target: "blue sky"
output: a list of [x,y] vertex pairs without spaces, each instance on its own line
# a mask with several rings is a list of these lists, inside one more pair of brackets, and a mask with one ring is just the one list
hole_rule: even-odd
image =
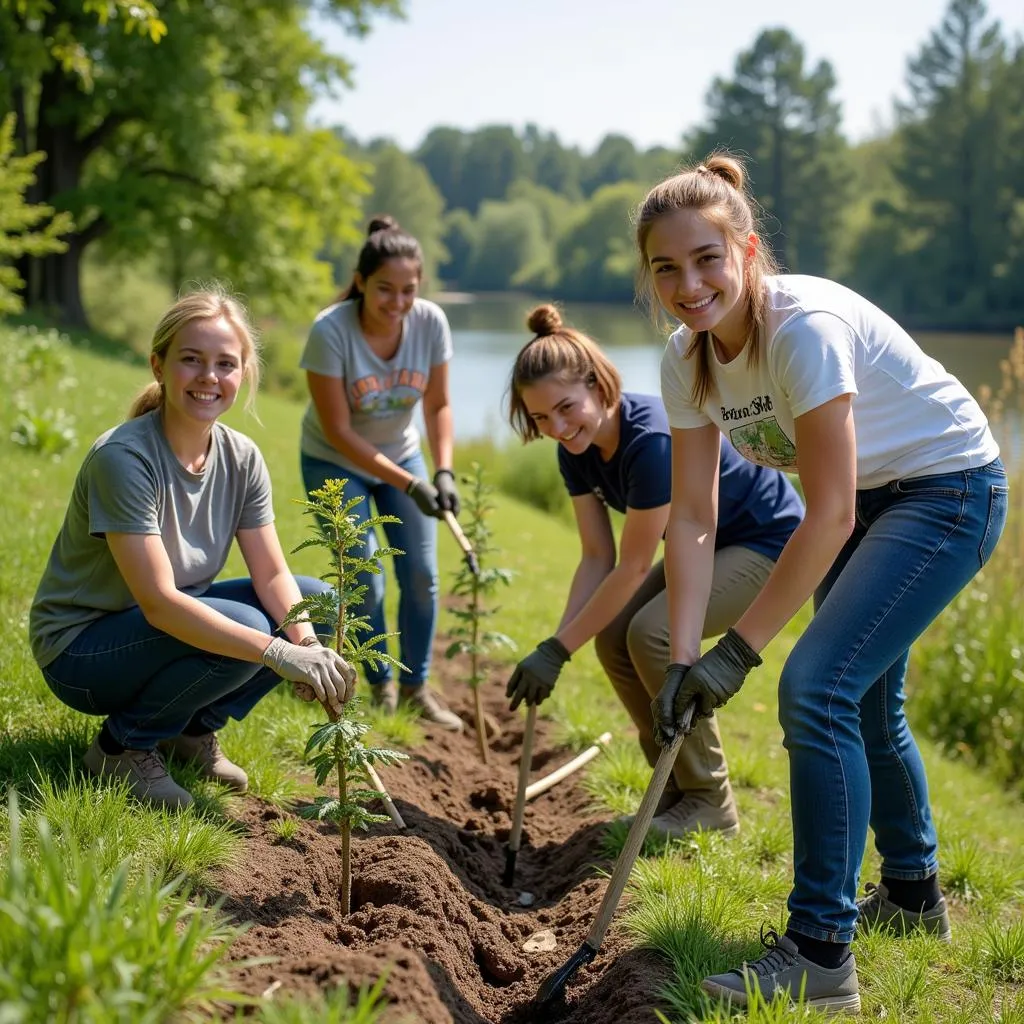
[[[406,20],[376,19],[370,36],[360,42],[321,22],[314,30],[354,65],[354,88],[314,106],[314,119],[325,124],[341,123],[362,140],[385,135],[412,149],[433,125],[444,124],[465,128],[497,123],[521,127],[530,121],[589,151],[608,131],[625,134],[641,146],[677,144],[681,134],[704,118],[704,95],[714,76],[730,76],[736,57],[766,27],[787,27],[804,45],[810,65],[827,58],[836,72],[846,134],[854,140],[868,136],[891,120],[892,98],[902,92],[906,61],[941,22],[946,0],[863,0],[835,5],[828,0],[721,0],[697,4],[683,0],[411,0],[406,0]],[[1024,33],[1024,6],[1020,0],[988,0],[988,10],[1011,38]]]

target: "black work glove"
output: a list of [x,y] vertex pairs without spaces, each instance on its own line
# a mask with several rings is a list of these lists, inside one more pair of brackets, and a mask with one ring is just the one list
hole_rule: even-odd
[[510,699],[510,710],[514,711],[523,700],[529,706],[538,705],[550,696],[562,668],[570,659],[570,654],[561,641],[554,636],[543,641],[529,654],[520,661],[515,668],[506,688],[506,697]]
[[414,500],[418,508],[425,516],[437,518],[441,518],[443,510],[440,500],[438,489],[422,478],[413,477],[406,489],[406,493]]
[[457,517],[461,507],[460,497],[456,485],[454,474],[450,469],[440,469],[435,472],[433,479],[433,485],[437,490],[441,509],[450,512]]
[[667,667],[664,684],[651,705],[654,728],[654,738],[659,747],[666,747],[670,746],[680,725],[686,705],[678,700],[685,677],[690,670],[690,666],[678,663],[672,663]]
[[691,700],[697,699],[696,716],[706,717],[737,693],[751,670],[762,664],[762,659],[734,629],[730,628],[714,647],[700,657],[687,674],[679,693],[677,706],[680,713]]

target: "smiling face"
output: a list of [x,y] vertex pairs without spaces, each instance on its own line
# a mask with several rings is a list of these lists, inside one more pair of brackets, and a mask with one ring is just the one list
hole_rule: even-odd
[[374,272],[365,278],[357,272],[355,282],[364,296],[360,314],[362,326],[369,334],[391,337],[397,333],[405,316],[409,313],[418,294],[422,268],[419,260],[403,257],[393,257],[384,261]]
[[580,381],[569,383],[554,374],[521,388],[521,396],[528,413],[540,433],[557,441],[573,454],[581,454],[593,443],[600,444],[607,432],[608,420],[600,389]]
[[243,346],[236,330],[225,317],[193,320],[178,331],[171,342],[162,361],[156,354],[150,358],[155,379],[164,386],[164,416],[171,423],[210,425],[233,405],[244,376]]
[[645,255],[659,302],[665,312],[694,331],[711,331],[725,346],[742,348],[747,336],[747,300],[744,277],[744,263],[756,247],[756,236],[750,235],[747,252],[730,241],[722,229],[701,210],[681,209],[664,215],[652,224],[646,240]]

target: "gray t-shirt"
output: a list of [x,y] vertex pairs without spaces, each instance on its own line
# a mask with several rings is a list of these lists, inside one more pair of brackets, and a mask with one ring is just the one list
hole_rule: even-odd
[[[353,429],[394,463],[401,463],[420,449],[420,435],[412,417],[426,389],[432,367],[448,362],[453,353],[450,329],[444,313],[435,303],[417,297],[403,324],[403,334],[396,354],[389,360],[380,359],[366,342],[359,323],[357,303],[352,299],[322,310],[312,326],[300,363],[301,368],[323,376],[343,378]],[[343,456],[326,437],[314,404],[310,401],[302,421],[301,452],[335,464],[365,479],[374,479]]]
[[180,464],[165,438],[159,412],[152,412],[115,427],[98,438],[86,456],[76,478],[69,506],[32,604],[29,629],[33,654],[41,668],[49,664],[92,622],[108,613],[122,611],[136,605],[105,540],[106,532],[161,535],[172,566],[176,587],[196,597],[205,591],[224,566],[237,530],[261,527],[274,521],[270,478],[261,453],[251,438],[216,422],[203,472],[191,473]]

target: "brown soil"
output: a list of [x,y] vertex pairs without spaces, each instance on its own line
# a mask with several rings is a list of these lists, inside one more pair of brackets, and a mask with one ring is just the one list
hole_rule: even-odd
[[[387,1022],[417,1021],[432,1024],[526,1024],[544,1019],[531,1004],[543,979],[567,960],[585,938],[606,886],[598,846],[607,819],[588,810],[588,798],[575,781],[565,781],[528,804],[513,889],[502,885],[524,720],[509,713],[497,681],[489,688],[484,704],[505,730],[491,745],[490,765],[481,763],[472,728],[456,736],[428,726],[426,740],[404,765],[380,773],[408,827],[378,826],[353,838],[353,911],[347,918],[340,913],[340,836],[334,828],[305,820],[294,839],[283,843],[269,828],[280,812],[256,800],[245,800],[238,816],[248,832],[242,867],[217,879],[226,912],[253,925],[233,948],[233,958],[275,957],[273,964],[234,967],[233,987],[257,995],[279,982],[275,993],[313,993],[345,982],[354,987],[372,983],[386,971]],[[558,1019],[575,1024],[645,1024],[655,1021],[656,994],[669,980],[668,962],[651,952],[633,949],[627,937],[613,925],[595,962],[577,972],[566,990],[567,1006]],[[453,663],[436,660],[448,704],[471,725],[473,703],[468,688],[453,677]],[[571,756],[551,744],[548,727],[539,720],[533,764],[535,780]],[[552,952],[528,953],[521,948],[534,931],[553,930],[558,946]],[[523,890],[536,898],[528,909],[517,903]]]

